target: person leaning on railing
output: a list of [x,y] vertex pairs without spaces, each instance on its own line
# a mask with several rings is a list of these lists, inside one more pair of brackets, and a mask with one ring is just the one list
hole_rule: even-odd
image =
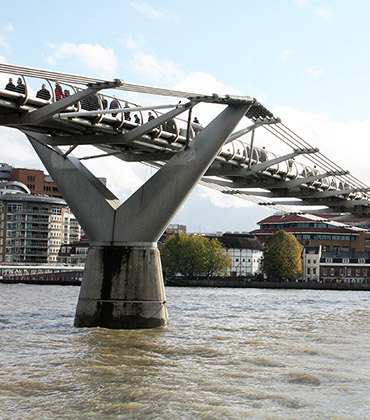
[[50,100],[51,96],[50,92],[46,89],[46,85],[44,84],[42,84],[42,88],[37,92],[36,97],[45,100]]
[[25,89],[26,91],[25,85],[23,83],[21,78],[18,78],[16,89],[16,92],[23,94],[25,94]]
[[13,82],[13,79],[11,78],[9,78],[9,81],[5,88],[6,90],[15,91],[16,91],[16,88]]

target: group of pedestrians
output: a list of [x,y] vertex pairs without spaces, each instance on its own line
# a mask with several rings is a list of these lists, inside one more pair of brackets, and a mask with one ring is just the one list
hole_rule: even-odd
[[25,94],[26,90],[25,86],[23,83],[22,78],[18,78],[16,87],[14,84],[12,78],[9,78],[9,81],[5,88],[6,90],[13,91],[18,93]]
[[[88,110],[96,110],[101,108],[97,95],[95,94],[82,99],[81,104],[81,108]],[[6,90],[13,91],[18,93],[25,94],[26,88],[20,76],[17,81],[17,85],[15,86],[11,77],[5,88]],[[59,82],[56,82],[54,92],[56,101],[60,100],[66,97],[70,96],[70,91],[65,88],[64,92]],[[37,92],[36,97],[47,101],[51,99],[51,95],[45,84],[42,84],[41,89]],[[175,122],[172,119],[163,125],[164,130],[170,132],[176,132]],[[192,127],[196,135],[202,128],[196,116],[192,122]],[[120,109],[120,103],[114,95],[109,107],[110,110]],[[101,104],[103,109],[108,109],[108,101],[103,96],[101,99]],[[127,121],[131,121],[130,111],[124,111],[124,119]],[[134,114],[134,122],[139,125],[141,124],[141,120],[138,114]],[[155,117],[152,112],[148,112],[148,122],[154,119]],[[124,108],[131,108],[126,100]],[[112,112],[111,116],[116,117],[118,113]]]

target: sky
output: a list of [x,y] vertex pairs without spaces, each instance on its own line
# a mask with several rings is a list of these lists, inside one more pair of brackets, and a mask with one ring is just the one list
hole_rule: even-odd
[[[2,0],[2,12],[0,16],[0,62],[110,79],[119,78],[129,82],[204,93],[229,93],[255,97],[298,134],[360,180],[370,185],[369,161],[370,135],[370,50],[368,44],[370,37],[370,1],[360,0],[351,2],[340,0],[238,0],[170,1],[112,0],[108,2],[87,1],[37,1]],[[272,210],[198,186],[194,190],[172,222],[186,224],[189,232],[248,231],[255,229],[258,221],[272,214]],[[87,166],[94,174],[108,178],[108,187],[123,201],[154,173],[154,169],[138,164],[126,163],[114,158],[92,160]],[[0,127],[0,161],[19,167],[44,168],[23,135],[15,130]],[[284,154],[284,146],[256,130],[256,146],[264,146],[278,154]],[[205,126],[219,111],[210,105],[193,111]],[[120,95],[134,102],[153,105],[163,103],[163,99],[139,97],[133,93]],[[6,75],[0,75],[0,85],[7,81]]]

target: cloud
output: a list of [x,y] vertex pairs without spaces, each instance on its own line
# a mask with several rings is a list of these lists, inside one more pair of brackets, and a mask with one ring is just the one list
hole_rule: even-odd
[[7,52],[9,49],[9,45],[5,37],[1,35],[0,36],[0,49],[1,47],[4,48]]
[[307,2],[307,0],[295,0],[295,2],[301,9]]
[[166,59],[157,59],[155,56],[139,53],[134,55],[132,59],[128,62],[133,71],[141,75],[150,76],[153,80],[157,81],[162,79],[168,82],[173,82],[179,78],[183,77],[183,73],[179,65]]
[[88,44],[83,44],[63,43],[57,46],[50,44],[50,48],[54,50],[52,54],[45,59],[47,63],[53,66],[63,62],[69,61],[72,63],[77,61],[84,66],[90,71],[95,71],[104,76],[112,77],[116,72],[118,64],[114,51],[110,47],[105,48],[98,44],[94,45]]
[[122,39],[117,40],[128,49],[130,50],[134,50],[138,51],[145,43],[145,38],[143,34],[137,34],[135,38],[130,35],[129,35]]
[[10,23],[8,23],[7,27],[6,25],[6,30],[9,32],[14,32],[15,30],[14,26]]
[[166,20],[170,18],[172,20],[179,20],[179,16],[174,14],[167,9],[168,8],[160,7],[154,7],[151,5],[143,1],[136,1],[131,3],[132,7],[138,11],[138,12],[142,13],[151,19],[156,20]]
[[310,66],[312,67],[308,67],[305,71],[305,73],[309,75],[314,78],[318,78],[319,77],[323,74],[323,70],[318,68],[314,66]]
[[197,189],[196,195],[200,198],[209,200],[214,206],[221,208],[249,208],[255,205],[254,203],[235,197],[228,195],[229,194],[224,194],[216,190],[211,189],[201,185],[199,185]]
[[[346,170],[350,170],[351,173],[370,186],[370,175],[368,169],[368,154],[363,152],[368,149],[370,139],[370,120],[360,121],[352,121],[345,123],[332,120],[328,113],[306,112],[287,107],[278,107],[274,109],[274,114],[282,118],[284,124],[294,131],[301,137],[313,146],[318,147],[323,154]],[[274,149],[279,149],[279,146],[275,143]]]
[[318,17],[327,22],[329,22],[330,21],[332,16],[331,17],[331,12],[326,8],[319,8],[316,13]]
[[287,49],[280,54],[279,57],[281,60],[285,60],[289,57],[294,55],[295,54],[295,50],[291,48],[289,48]]

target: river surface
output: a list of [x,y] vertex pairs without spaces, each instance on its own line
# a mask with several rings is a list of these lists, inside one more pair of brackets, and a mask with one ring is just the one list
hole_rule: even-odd
[[0,419],[78,419],[169,419],[174,420],[193,419],[327,419],[331,420],[370,419],[370,292],[201,288],[182,288],[170,287],[166,289],[170,322],[170,327],[153,330],[122,331],[102,329],[75,329],[72,322],[80,287],[17,285],[0,284]]

